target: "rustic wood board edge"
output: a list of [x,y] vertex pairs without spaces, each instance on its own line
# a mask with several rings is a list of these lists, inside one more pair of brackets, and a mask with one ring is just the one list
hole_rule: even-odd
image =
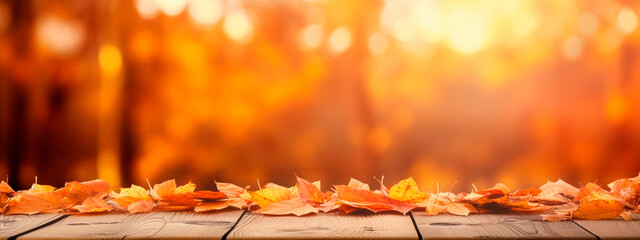
[[640,220],[635,218],[631,221],[625,221],[621,219],[599,220],[572,220],[575,224],[596,236],[600,239],[606,240],[607,239],[640,239]]
[[415,228],[411,219],[410,214],[405,215],[393,213],[381,213],[375,214],[366,212],[346,214],[338,213],[327,213],[311,214],[298,217],[290,215],[278,216],[266,215],[249,212],[245,215],[234,229],[228,234],[226,239],[275,239],[279,240],[292,239],[392,239],[419,240],[419,235]]
[[200,213],[188,211],[155,212],[136,214],[117,212],[112,212],[100,214],[83,214],[73,215],[39,229],[21,235],[16,239],[146,239],[150,238],[159,239],[221,239],[238,220],[245,210],[225,210]]
[[442,214],[434,216],[429,216],[421,212],[413,212],[412,216],[422,239],[471,239],[475,238],[492,239],[528,239],[532,238],[539,239],[600,239],[600,238],[572,221],[554,222],[543,222],[538,214],[516,214],[512,213],[494,214],[473,214],[465,217],[446,214]]
[[17,239],[19,237],[37,230],[40,229],[44,228],[57,222],[69,216],[70,215],[54,214],[58,217],[54,217],[48,220],[46,220],[41,223],[34,225],[34,226],[17,233],[10,235],[12,236],[4,237],[0,237],[0,239],[13,240]]

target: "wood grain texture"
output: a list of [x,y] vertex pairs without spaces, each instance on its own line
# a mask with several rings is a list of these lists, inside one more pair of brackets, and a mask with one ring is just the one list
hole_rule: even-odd
[[47,223],[63,216],[59,214],[38,214],[30,216],[24,215],[0,215],[0,239],[5,239],[25,232]]
[[576,223],[602,239],[640,239],[640,214],[632,214],[633,221],[625,221],[621,219],[609,220],[574,220]]
[[143,238],[166,239],[220,239],[236,222],[244,211],[238,210],[226,210],[207,213],[197,213],[188,211],[180,212],[157,212],[141,214],[116,213],[81,215],[70,216],[54,224],[22,236],[17,239],[139,239]]
[[406,215],[386,213],[372,214],[343,214],[337,213],[315,214],[298,217],[292,216],[271,216],[252,213],[246,213],[236,227],[232,230],[226,239],[419,239],[414,227],[410,216]]
[[489,239],[526,239],[530,238],[543,239],[597,239],[592,235],[571,221],[555,222],[543,222],[540,216],[527,214],[472,214],[468,216],[455,216],[447,214],[442,214],[434,216],[429,216],[424,212],[413,212],[414,217],[423,239],[472,239],[476,238]]

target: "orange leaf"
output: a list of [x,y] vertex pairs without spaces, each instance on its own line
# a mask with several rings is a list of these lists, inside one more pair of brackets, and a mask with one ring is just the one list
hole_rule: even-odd
[[107,202],[101,198],[93,197],[89,197],[83,201],[82,204],[74,206],[72,209],[76,210],[82,213],[91,212],[104,212],[113,210],[113,207],[107,204]]
[[244,208],[247,204],[245,203],[247,202],[242,199],[237,197],[232,197],[234,198],[229,198],[228,200],[213,202],[205,202],[198,205],[194,208],[195,213],[196,212],[204,212],[208,211],[219,210],[229,207],[234,207],[240,209]]
[[583,187],[579,189],[578,193],[575,198],[573,202],[577,202],[590,195],[593,193],[598,193],[596,192],[602,193],[606,193],[606,191],[599,186],[593,183],[589,183]]
[[14,194],[15,192],[5,181],[1,181],[0,184],[0,213],[2,212],[1,209],[2,210],[9,200]]
[[537,188],[527,188],[529,189],[520,190],[512,193],[511,195],[514,196],[536,196],[542,192],[543,191]]
[[7,204],[9,211],[5,214],[26,214],[30,215],[38,213],[56,213],[60,211],[64,208],[61,199],[53,192],[32,192],[27,191],[23,192],[18,192],[15,197],[11,198]]
[[352,188],[344,185],[336,185],[335,187],[339,201],[352,207],[368,209],[374,212],[393,210],[405,214],[418,206],[400,201],[399,201],[378,193],[374,193],[369,191]]
[[396,200],[408,202],[413,203],[418,203],[423,201],[429,197],[429,194],[420,191],[416,183],[411,176],[408,178],[401,181],[397,184],[391,187],[389,191],[389,197]]
[[151,192],[151,196],[156,200],[162,200],[164,196],[170,195],[175,193],[176,188],[176,184],[175,179],[171,179],[159,184],[155,184],[150,192]]
[[15,191],[4,181],[0,181],[0,193],[15,193]]
[[307,203],[298,198],[290,199],[272,203],[255,211],[255,212],[264,214],[273,215],[287,215],[292,214],[298,216],[300,216],[312,213],[318,213],[318,209]]
[[573,213],[573,217],[579,219],[597,220],[600,219],[609,219],[617,217],[623,212],[624,206],[615,200],[613,199],[599,199],[585,198],[579,205],[578,209]]
[[301,178],[296,176],[297,178],[298,183],[296,185],[298,195],[302,200],[311,202],[317,204],[323,203],[324,201],[324,196],[323,194],[317,186]]

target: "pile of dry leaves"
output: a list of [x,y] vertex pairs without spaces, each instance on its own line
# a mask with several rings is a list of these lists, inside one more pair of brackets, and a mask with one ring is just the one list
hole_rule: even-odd
[[110,187],[108,183],[102,180],[96,180],[85,182],[70,182],[60,189],[51,186],[34,184],[30,189],[16,192],[4,181],[0,183],[0,207],[3,214],[76,213],[119,211],[127,211],[133,214],[154,211],[193,210],[197,212],[213,211],[228,208],[246,209],[258,213],[273,215],[303,215],[322,212],[339,211],[346,213],[362,210],[375,212],[394,211],[404,214],[415,209],[424,209],[430,215],[445,213],[464,216],[474,213],[486,213],[502,211],[521,212],[535,212],[543,214],[543,219],[549,221],[559,221],[573,219],[609,219],[619,217],[629,220],[632,212],[640,213],[638,195],[640,191],[640,176],[617,180],[607,185],[609,191],[593,183],[577,188],[561,180],[546,183],[539,188],[512,190],[500,183],[489,189],[477,190],[470,193],[457,193],[447,192],[429,193],[420,191],[415,181],[410,177],[388,188],[380,181],[380,189],[372,190],[368,185],[352,178],[347,185],[334,185],[332,191],[321,192],[320,181],[312,182],[297,177],[297,185],[288,188],[270,182],[257,191],[251,191],[248,186],[243,188],[229,183],[216,182],[217,191],[195,191],[196,185],[190,182],[182,186],[177,186],[174,179],[155,185],[148,190],[142,187],[133,185],[129,188]]

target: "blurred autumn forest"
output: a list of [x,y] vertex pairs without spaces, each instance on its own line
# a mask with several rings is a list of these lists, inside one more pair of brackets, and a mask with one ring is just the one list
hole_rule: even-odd
[[66,181],[102,178],[115,185],[142,184],[175,178],[181,183],[189,180],[211,189],[214,179],[240,185],[273,182],[291,186],[294,173],[310,180],[322,179],[325,190],[352,177],[364,180],[383,175],[390,184],[411,175],[425,190],[436,191],[436,182],[446,191],[456,180],[458,191],[469,190],[471,182],[481,188],[500,181],[510,187],[539,186],[547,180],[561,178],[574,184],[596,180],[601,183],[638,175],[640,168],[640,35],[637,25],[640,1],[536,1],[532,0],[452,1],[357,1],[161,0],[105,1],[55,0],[0,0],[0,175],[16,188],[27,189],[37,175],[39,182],[60,186]]

